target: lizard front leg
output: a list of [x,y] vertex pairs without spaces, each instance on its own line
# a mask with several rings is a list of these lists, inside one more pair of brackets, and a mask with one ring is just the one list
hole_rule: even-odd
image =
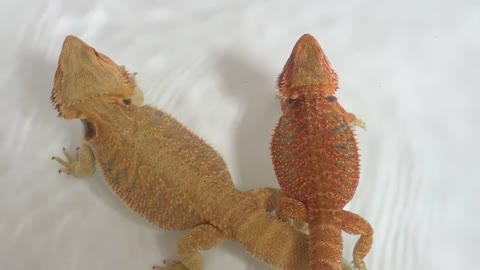
[[182,237],[178,243],[178,252],[179,260],[165,261],[166,266],[153,266],[154,270],[203,270],[203,259],[198,250],[207,250],[219,245],[227,238],[223,233],[213,226],[209,224],[203,224],[197,226]]
[[[63,167],[59,171],[78,177],[88,177],[94,174],[95,170],[95,157],[92,150],[84,141],[81,146],[76,149],[75,158],[69,152],[69,151],[64,148],[63,151],[66,160],[56,156],[52,157],[52,159],[58,161]],[[136,86],[128,100],[134,105],[138,107],[142,105],[144,100],[144,96],[142,90]],[[130,75],[130,79],[135,83],[135,78],[136,72],[135,74]]]
[[356,115],[352,113],[348,112],[341,106],[338,107],[345,118],[345,119],[349,125],[353,126],[357,126],[365,130],[366,129],[366,125],[364,121],[356,117]]
[[346,232],[352,234],[359,234],[361,235],[354,248],[353,255],[354,263],[355,267],[361,270],[366,270],[365,264],[363,260],[368,253],[371,247],[373,240],[373,230],[370,224],[364,219],[360,216],[349,211],[343,210],[342,213],[342,229]]
[[89,145],[82,143],[81,147],[77,148],[76,151],[75,156],[72,156],[64,147],[63,152],[65,156],[65,159],[55,156],[51,158],[55,160],[63,166],[59,171],[59,173],[62,172],[78,177],[87,177],[93,175],[95,171],[95,157]]

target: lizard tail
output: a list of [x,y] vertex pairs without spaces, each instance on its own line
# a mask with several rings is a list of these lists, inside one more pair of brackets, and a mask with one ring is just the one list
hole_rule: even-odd
[[312,259],[312,270],[340,270],[342,266],[342,252],[343,246],[342,242],[341,227],[332,213],[319,213],[309,220],[310,232],[309,248],[310,256]]
[[278,219],[261,210],[256,210],[247,215],[234,234],[234,236],[243,247],[255,257],[279,269],[304,270],[310,269],[309,265],[308,246],[308,236],[295,231],[289,224]]

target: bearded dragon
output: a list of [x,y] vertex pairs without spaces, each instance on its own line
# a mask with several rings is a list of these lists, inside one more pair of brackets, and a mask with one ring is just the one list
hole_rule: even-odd
[[361,270],[366,269],[363,259],[370,249],[373,237],[373,229],[365,219],[342,208],[353,198],[359,179],[359,153],[354,134],[349,125],[354,124],[364,127],[364,123],[352,114],[345,111],[333,95],[339,86],[337,76],[317,41],[311,35],[305,34],[297,42],[278,79],[279,94],[283,113],[276,126],[271,143],[271,155],[277,179],[286,196],[280,200],[277,211],[279,215],[308,223],[309,235],[309,248],[312,270],[340,270],[343,246],[341,234],[342,230],[352,234],[362,234],[353,250],[354,265]]
[[60,117],[67,119],[80,119],[84,127],[83,143],[74,156],[64,149],[64,158],[52,157],[64,167],[59,171],[79,177],[87,177],[93,175],[97,161],[106,181],[113,191],[131,209],[153,224],[168,230],[189,230],[178,242],[178,259],[169,261],[161,266],[154,266],[156,270],[178,269],[203,270],[203,262],[199,250],[206,250],[221,244],[226,239],[235,240],[255,257],[279,269],[309,269],[308,241],[306,236],[296,231],[288,224],[269,214],[280,194],[279,190],[263,188],[242,192],[235,189],[227,166],[220,155],[209,145],[164,111],[143,104],[143,95],[135,82],[133,75],[128,73],[124,67],[116,64],[108,57],[73,36],[67,36],[63,44],[55,76],[51,100]]

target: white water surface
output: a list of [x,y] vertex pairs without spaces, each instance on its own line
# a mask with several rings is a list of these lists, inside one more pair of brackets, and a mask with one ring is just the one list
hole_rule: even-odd
[[[374,246],[366,259],[369,270],[399,270],[478,269],[480,213],[479,133],[480,99],[480,2],[467,0],[451,1],[386,1],[376,0],[354,1],[248,1],[242,0],[178,1],[158,1],[92,0],[74,1],[2,0],[0,4],[0,110],[0,270],[86,269],[147,270],[164,259],[175,257],[176,243],[183,232],[168,232],[150,225],[131,212],[112,194],[99,173],[87,181],[57,174],[58,165],[49,158],[61,154],[62,146],[73,150],[81,141],[81,126],[79,122],[58,119],[49,102],[57,60],[64,37],[69,34],[75,34],[133,72],[138,72],[138,81],[145,93],[145,100],[171,113],[215,147],[225,157],[238,188],[245,190],[260,186],[276,186],[269,154],[270,135],[281,110],[275,96],[275,81],[298,38],[304,33],[311,33],[319,40],[339,76],[341,87],[337,94],[344,107],[366,121],[367,131],[357,130],[362,157],[361,178],[356,195],[347,208],[370,221],[375,230]],[[252,258],[236,244],[228,242],[223,246],[205,253],[205,270],[271,269]],[[356,237],[347,236],[344,255],[349,259]]]

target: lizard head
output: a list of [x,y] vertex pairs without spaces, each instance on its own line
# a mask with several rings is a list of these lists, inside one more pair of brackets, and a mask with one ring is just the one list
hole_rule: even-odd
[[[278,79],[278,84],[279,94],[283,101],[284,99],[294,100],[302,96],[307,88],[306,86],[313,86],[320,95],[324,97],[329,96],[334,94],[338,87],[338,81],[336,73],[332,68],[327,58],[316,39],[312,36],[308,34],[304,34],[296,43],[289,58],[286,63]],[[286,105],[282,102],[282,106]]]
[[143,95],[136,85],[133,75],[129,74],[123,66],[119,66],[113,62],[110,58],[91,47],[75,36],[70,35],[65,38],[58,62],[58,66],[55,73],[54,82],[51,98],[52,103],[61,117],[69,119],[74,118],[84,118],[83,112],[88,109],[89,103],[96,99],[103,99],[109,102],[121,102],[127,100],[139,106],[143,101]]

